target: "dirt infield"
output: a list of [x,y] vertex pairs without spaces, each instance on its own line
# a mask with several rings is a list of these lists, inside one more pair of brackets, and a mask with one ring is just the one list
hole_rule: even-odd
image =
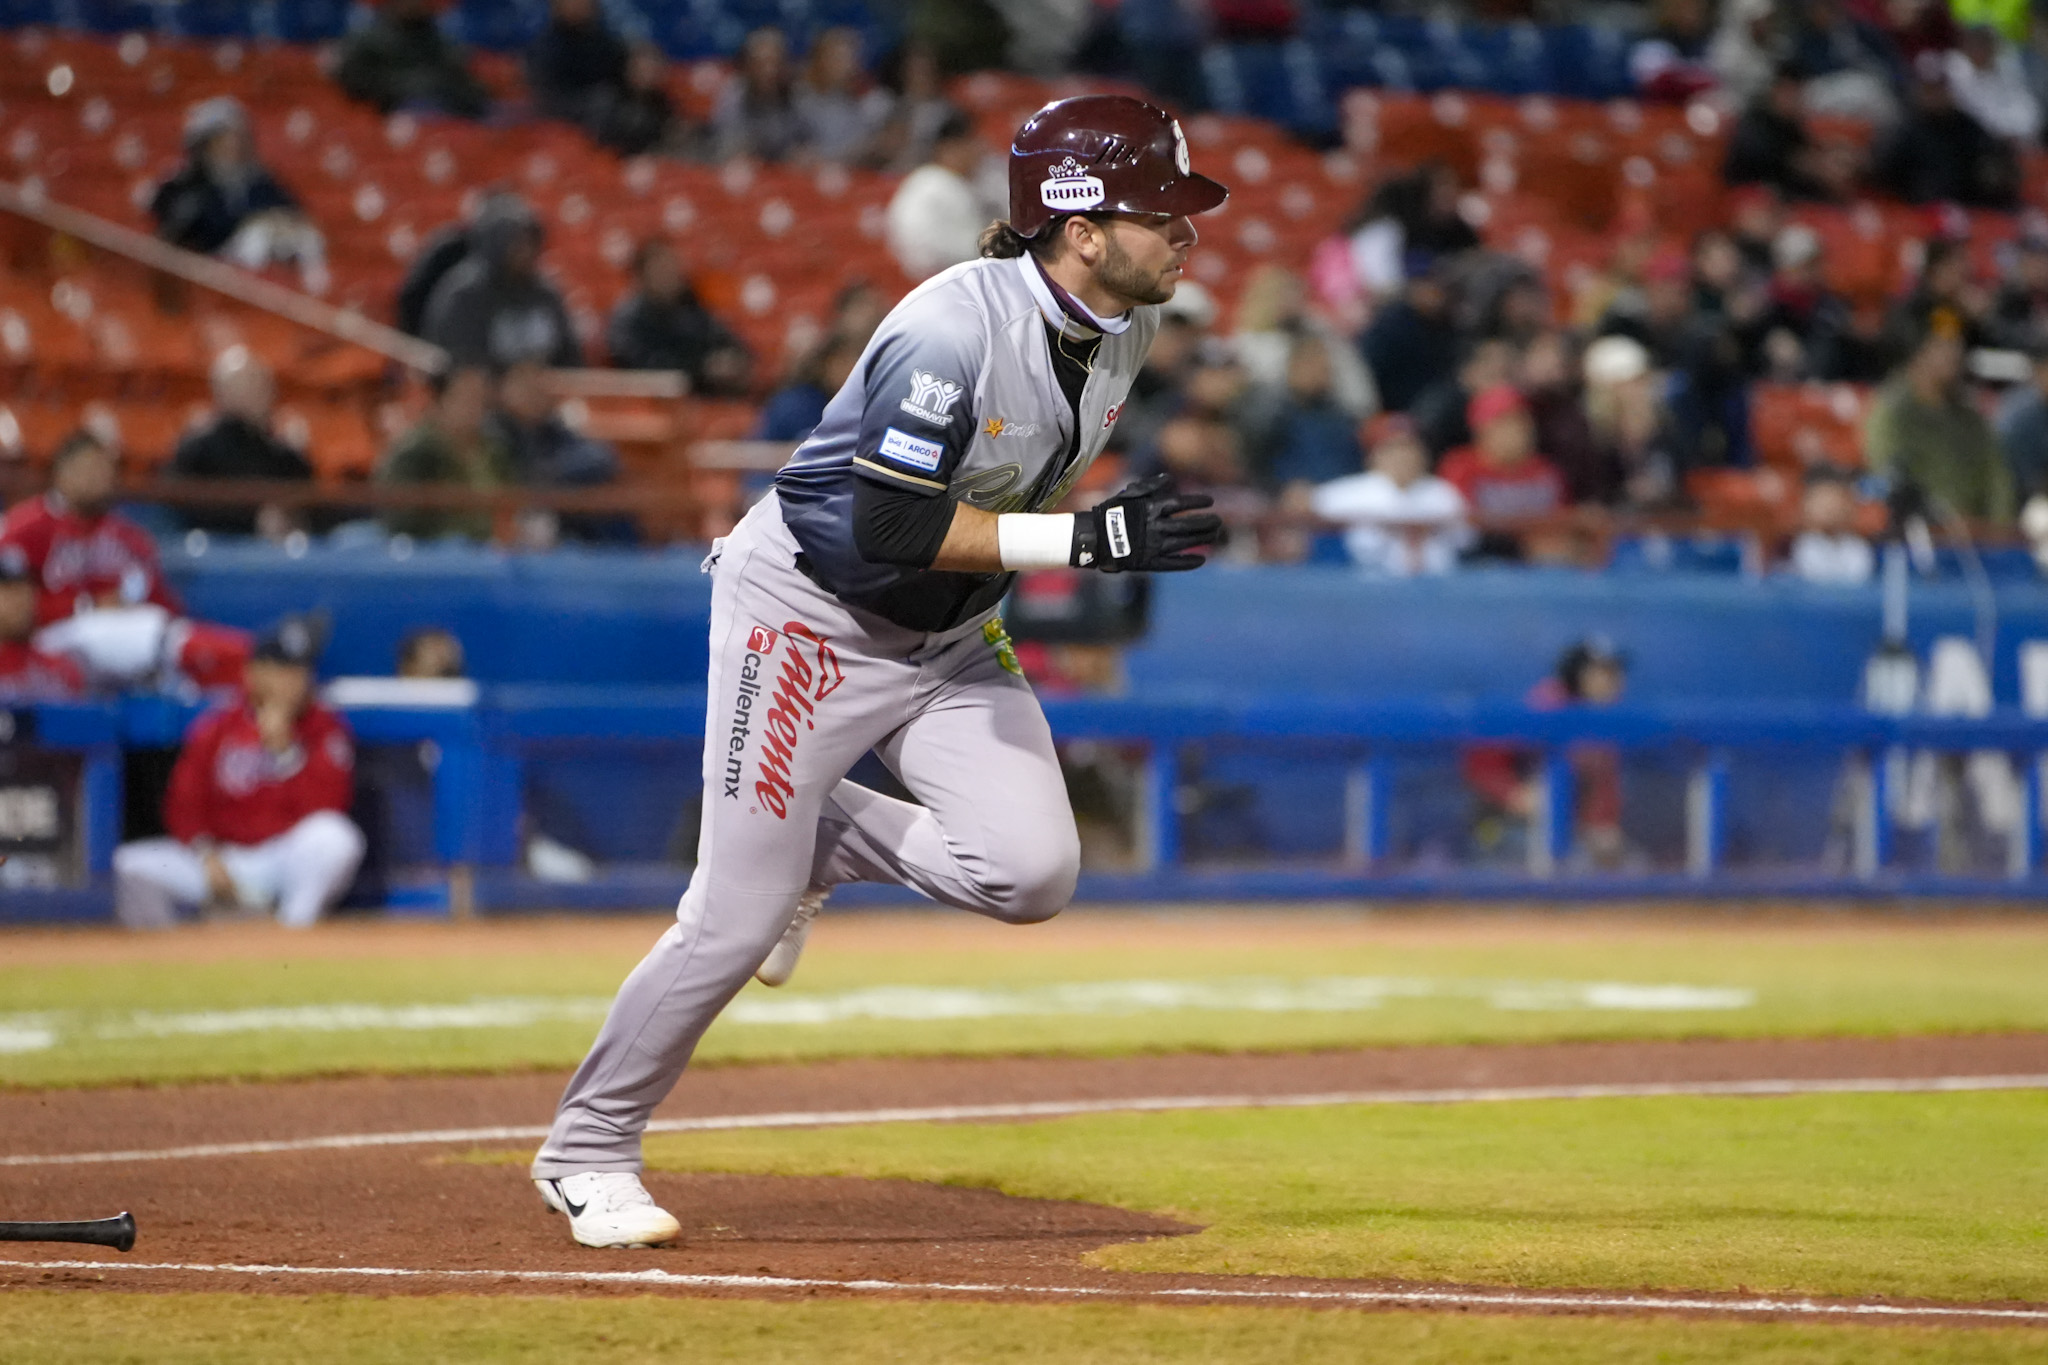
[[[76,1218],[133,1209],[142,1235],[128,1261],[165,1267],[118,1271],[78,1263],[122,1262],[117,1253],[69,1246],[1,1247],[0,1286],[448,1293],[454,1272],[666,1272],[660,1280],[549,1280],[548,1293],[810,1294],[887,1291],[1022,1298],[1049,1293],[1152,1297],[1171,1291],[1213,1295],[1324,1294],[1345,1302],[1418,1294],[1449,1307],[1527,1311],[1634,1311],[1675,1301],[1450,1293],[1443,1286],[1108,1273],[1082,1264],[1083,1253],[1106,1244],[1194,1231],[1157,1215],[904,1182],[654,1174],[649,1187],[685,1224],[681,1247],[638,1253],[598,1253],[571,1246],[560,1221],[543,1213],[519,1167],[452,1160],[450,1145],[410,1145],[59,1165],[15,1164],[0,1172],[0,1197],[9,1218]],[[1333,1092],[1695,1081],[1904,1079],[2048,1074],[2048,1034],[1971,1037],[1395,1048],[1295,1055],[835,1062],[817,1065],[712,1068],[693,1074],[661,1118],[898,1106],[1201,1095],[1282,1096]],[[12,1157],[546,1122],[561,1076],[402,1078],[12,1093],[0,1105],[0,1152]],[[538,1292],[533,1281],[492,1274],[460,1280],[463,1292]],[[1732,1298],[1685,1300],[1685,1310],[1797,1315],[1796,1305],[1738,1307]],[[341,1273],[313,1284],[312,1271]]]

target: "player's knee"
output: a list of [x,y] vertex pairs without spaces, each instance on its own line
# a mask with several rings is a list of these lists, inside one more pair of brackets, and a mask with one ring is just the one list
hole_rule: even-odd
[[293,832],[293,838],[316,856],[338,863],[353,863],[360,860],[365,851],[366,843],[363,833],[350,819],[336,811],[324,810],[315,812],[303,818]]
[[995,913],[1009,923],[1036,923],[1052,918],[1071,902],[1079,873],[1079,841],[1070,838],[1035,841],[1030,847],[1015,849],[1006,861]]
[[116,847],[112,857],[113,872],[117,880],[134,880],[146,878],[150,863],[150,852],[136,844],[123,844]]

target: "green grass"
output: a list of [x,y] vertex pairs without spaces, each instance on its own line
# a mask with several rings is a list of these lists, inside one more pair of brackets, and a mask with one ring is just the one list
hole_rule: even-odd
[[[706,1063],[882,1054],[1083,1053],[1314,1048],[1387,1043],[1605,1038],[1955,1032],[2048,1028],[2048,926],[2017,922],[1746,930],[1678,923],[1634,925],[1608,942],[1583,932],[1547,939],[1522,927],[1493,944],[1469,934],[1438,943],[1351,926],[1323,941],[1184,941],[1173,918],[1161,917],[1143,947],[1104,947],[1049,931],[1016,930],[922,951],[866,950],[857,932],[839,946],[829,924],[781,1000],[887,985],[1028,987],[1060,982],[1381,976],[1424,978],[1455,988],[1504,981],[1675,983],[1754,990],[1755,1005],[1730,1011],[1643,1012],[1589,1009],[1508,1009],[1461,995],[1391,1000],[1375,1009],[1270,1012],[1211,1010],[919,1021],[851,1019],[824,1027],[720,1022],[698,1054]],[[286,939],[248,960],[9,964],[0,938],[0,1085],[36,1086],[377,1071],[485,1070],[573,1066],[589,1044],[603,1003],[662,925],[649,919],[643,933],[610,928],[590,951],[540,950],[514,926],[463,931],[466,954],[416,954],[406,945],[338,960],[319,953],[320,940]],[[528,997],[585,1002],[579,1014],[515,1028],[244,1032],[157,1037],[95,1036],[138,1010],[178,1012],[335,1003],[409,1004]],[[44,1050],[9,1050],[7,1027],[38,1019],[54,1022],[62,1041]]]
[[2009,1329],[1947,1330],[1652,1320],[1478,1317],[1238,1309],[916,1303],[691,1301],[674,1299],[400,1298],[94,1294],[31,1291],[0,1296],[0,1335],[16,1359],[59,1365],[191,1365],[289,1360],[307,1365],[416,1365],[438,1361],[553,1362],[832,1362],[843,1365],[889,1362],[1148,1362],[1289,1365],[1305,1361],[1552,1365],[1910,1365],[1997,1365],[2040,1360],[2048,1351],[2048,1332]]
[[2048,1298],[2048,1095],[2017,1093],[1834,1096],[1769,1099],[1657,1099],[1094,1116],[1020,1125],[891,1125],[823,1130],[669,1135],[648,1141],[650,1165],[672,1169],[901,1178],[999,1189],[1013,1195],[1095,1202],[1174,1215],[1206,1231],[1097,1251],[1098,1263],[1121,1270],[1400,1278],[1535,1287],[1660,1288],[1921,1296],[1960,1301]]

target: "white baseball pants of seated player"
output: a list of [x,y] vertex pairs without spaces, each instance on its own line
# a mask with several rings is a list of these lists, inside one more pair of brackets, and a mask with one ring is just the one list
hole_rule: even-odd
[[[1005,661],[1007,640],[985,629],[993,611],[940,634],[915,632],[840,602],[794,567],[798,549],[770,493],[714,551],[704,795],[698,862],[673,924],[624,983],[587,1058],[572,1078],[531,1172],[537,1178],[641,1169],[641,1134],[652,1112],[677,1082],[702,1034],[781,939],[807,886],[869,881],[906,885],[941,903],[1017,924],[1048,920],[1071,900],[1079,867],[1079,839],[1047,723],[1029,686]],[[899,801],[845,780],[845,773],[871,748],[923,804]]]
[[[253,908],[274,908],[281,923],[292,928],[311,927],[348,889],[365,852],[364,834],[345,816],[332,810],[309,814],[284,833],[257,845],[218,845],[218,853],[243,905]],[[176,923],[178,907],[195,907],[209,900],[210,890],[201,853],[177,839],[161,838],[122,844],[114,853],[117,920],[129,928],[161,928]]]

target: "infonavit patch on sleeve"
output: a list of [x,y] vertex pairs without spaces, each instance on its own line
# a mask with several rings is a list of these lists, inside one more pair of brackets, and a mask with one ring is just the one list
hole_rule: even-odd
[[876,454],[896,463],[928,473],[937,472],[943,460],[944,448],[942,443],[912,436],[894,427],[886,428]]

